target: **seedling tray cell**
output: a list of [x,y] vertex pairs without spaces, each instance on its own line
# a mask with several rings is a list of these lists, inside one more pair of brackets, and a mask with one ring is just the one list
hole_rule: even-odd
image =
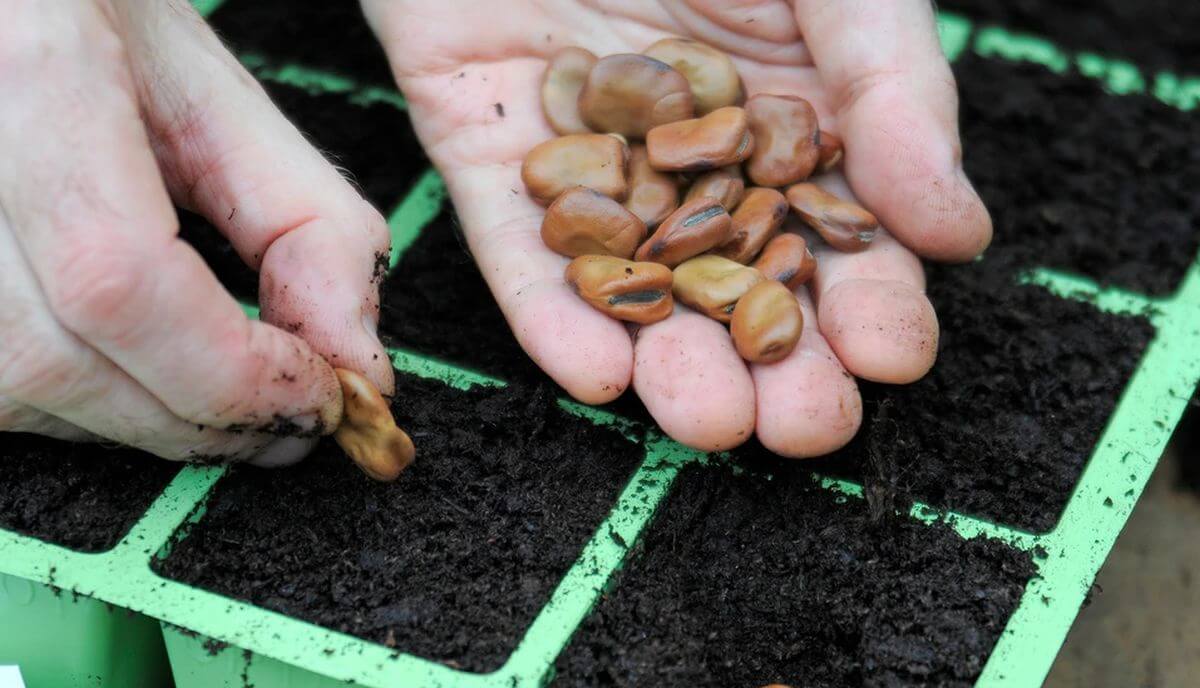
[[[1098,401],[1070,440],[1046,445],[1072,448],[1072,475],[1046,484],[1047,509],[992,509],[1010,484],[962,481],[953,495],[865,463],[784,464],[750,453],[705,457],[613,414],[561,400],[556,405],[591,422],[615,428],[634,444],[631,457],[608,473],[600,491],[581,490],[582,510],[568,511],[554,546],[531,542],[507,574],[517,594],[424,598],[385,576],[379,596],[402,595],[441,611],[518,599],[510,624],[492,624],[493,638],[469,639],[457,648],[431,625],[424,635],[337,621],[291,603],[301,594],[266,570],[248,578],[252,588],[221,587],[212,566],[190,584],[162,575],[176,561],[201,562],[189,541],[231,561],[253,549],[215,537],[254,532],[234,497],[257,490],[268,504],[278,482],[281,505],[300,494],[284,488],[302,474],[327,476],[326,488],[361,479],[346,465],[319,460],[266,481],[249,469],[189,465],[181,470],[105,542],[86,553],[51,544],[14,519],[0,522],[0,574],[22,594],[92,606],[113,617],[160,621],[178,686],[363,686],[378,688],[536,688],[556,679],[563,685],[588,685],[586,655],[609,646],[615,656],[636,657],[623,633],[662,633],[660,619],[635,617],[614,633],[604,625],[657,582],[647,575],[668,560],[689,569],[692,600],[728,591],[734,600],[755,601],[754,587],[723,583],[697,551],[767,560],[777,555],[808,574],[829,564],[834,542],[819,541],[803,552],[792,544],[823,523],[871,551],[883,551],[877,528],[891,528],[945,567],[923,588],[884,568],[843,588],[823,579],[830,600],[874,591],[879,608],[847,627],[875,618],[895,629],[898,609],[934,614],[953,607],[970,643],[924,645],[944,661],[921,674],[984,687],[1039,685],[1050,666],[1104,559],[1135,503],[1200,376],[1200,267],[1196,262],[1195,206],[1176,192],[1197,175],[1196,147],[1167,134],[1196,129],[1175,112],[1200,103],[1200,80],[1183,73],[1154,72],[1098,52],[1073,52],[1045,39],[943,13],[938,27],[962,84],[967,161],[997,216],[998,242],[981,263],[958,269],[990,275],[997,293],[1010,295],[1040,327],[1079,326],[1112,361],[1103,389],[1077,392]],[[443,187],[406,126],[405,100],[390,86],[372,42],[316,43],[297,38],[354,18],[354,7],[310,9],[261,0],[206,0],[198,3],[239,46],[239,57],[320,146],[330,151],[387,213],[394,241],[383,326],[397,370],[423,379],[432,397],[553,394],[514,343],[458,241]],[[1089,198],[1070,181],[1093,161],[1078,151],[1090,147],[1137,167],[1139,146],[1153,156],[1137,174],[1155,176],[1164,160],[1181,181],[1149,179],[1107,226],[1084,211],[1085,238],[1072,233],[1054,204],[1064,198],[1081,208]],[[767,642],[747,636],[754,613],[730,618],[727,638],[750,637],[747,680],[776,680],[772,666],[800,685],[821,684],[820,667],[761,660]],[[186,232],[255,316],[255,281],[206,228],[185,219]],[[1064,189],[1018,184],[1011,167],[984,168],[1005,149],[1063,173]],[[22,612],[3,607],[0,648],[21,648],[0,660],[42,667],[45,644],[19,645]],[[684,532],[692,559],[670,557],[663,538],[684,522],[731,534],[727,549]],[[90,637],[111,645],[124,632],[64,613],[60,637]],[[730,528],[746,525],[788,540],[768,554]],[[1139,130],[1136,138],[1096,139],[1076,120]],[[971,332],[972,321],[943,301],[949,342]],[[989,592],[984,607],[945,605],[967,588],[964,579]],[[1048,108],[1074,114],[1056,123],[1041,109],[1022,114],[1023,93],[1047,97]],[[953,467],[981,459],[929,447],[929,466]],[[439,298],[438,271],[463,269],[461,283],[446,291],[463,309]],[[811,496],[792,512],[744,495]],[[726,512],[697,513],[697,504],[739,504],[745,519],[725,524]],[[1042,409],[1030,423],[1045,433],[1063,430],[1061,418]],[[582,444],[557,450],[562,470],[583,470],[571,460],[588,453]],[[698,632],[658,636],[687,656]],[[939,268],[930,273],[933,298],[957,279]],[[348,568],[370,570],[370,553],[349,548]],[[874,654],[880,677],[907,654]],[[247,27],[270,22],[274,35],[258,43]],[[777,566],[771,572],[795,587],[802,577]],[[497,522],[512,516],[496,503],[483,502]],[[818,609],[802,595],[789,602],[797,611]],[[366,518],[369,510],[350,504],[346,521]],[[109,673],[100,686],[139,685]],[[866,392],[872,419],[884,392]],[[1002,452],[988,461],[1034,465]],[[1062,145],[1036,132],[1051,122]],[[1067,350],[1066,368],[1091,350]],[[152,667],[154,649],[131,650]],[[280,520],[277,536],[297,534]],[[1096,241],[1111,240],[1111,257]],[[1142,246],[1128,236],[1153,238]]]

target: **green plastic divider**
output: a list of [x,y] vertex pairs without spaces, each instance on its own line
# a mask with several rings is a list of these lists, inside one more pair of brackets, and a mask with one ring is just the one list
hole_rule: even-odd
[[[490,675],[466,673],[163,578],[152,573],[149,562],[166,550],[184,523],[202,517],[205,500],[226,469],[194,466],[183,469],[115,549],[99,554],[81,554],[0,529],[0,572],[29,585],[49,583],[160,619],[179,686],[332,686],[348,681],[376,688],[399,685],[409,688],[534,688],[549,679],[554,660],[605,589],[668,492],[681,466],[706,457],[610,414],[564,399],[563,408],[599,423],[614,425],[646,448],[644,460],[503,667]],[[963,514],[941,512],[919,503],[907,515],[924,523],[947,522],[964,537],[996,536],[1034,555],[1038,570],[983,670],[977,686],[1034,686],[1043,680],[1097,572],[1141,492],[1200,375],[1200,265],[1195,264],[1174,297],[1154,299],[1053,270],[1034,270],[1020,278],[1064,298],[1084,300],[1120,315],[1148,315],[1157,333],[1124,393],[1055,530],[1039,536]],[[1162,73],[1151,79],[1131,65],[1090,53],[1071,54],[1038,37],[975,25],[959,15],[939,14],[939,32],[951,60],[968,50],[1009,60],[1031,60],[1061,70],[1072,64],[1116,93],[1147,91],[1178,107],[1191,107],[1200,91],[1193,78]],[[442,207],[446,191],[435,171],[427,171],[388,218],[394,244],[392,266]],[[403,108],[403,103],[338,75],[296,66],[276,66],[257,56],[241,57],[255,74],[317,92],[342,94],[358,103],[383,101]],[[461,388],[503,381],[398,348],[389,352],[396,368]],[[826,488],[861,499],[860,484],[818,477]],[[211,12],[220,0],[196,3]],[[247,314],[257,318],[257,307],[246,305]],[[224,642],[233,647],[214,652]]]

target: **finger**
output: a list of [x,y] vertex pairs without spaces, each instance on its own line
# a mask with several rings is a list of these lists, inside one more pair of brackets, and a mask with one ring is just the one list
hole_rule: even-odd
[[816,325],[816,316],[810,299],[802,286],[798,294],[804,319],[804,328],[797,346],[787,358],[770,365],[754,364],[750,367],[756,394],[757,416],[756,432],[761,443],[773,453],[793,458],[805,458],[825,455],[842,447],[854,437],[861,423],[862,403],[855,381],[841,364]]
[[[857,253],[840,253],[817,239],[812,242],[818,265],[813,288],[818,305],[820,330],[845,367],[857,377],[890,384],[907,384],[923,377],[933,366],[937,353],[939,332],[936,314],[924,292],[925,280],[923,268],[915,255],[884,231],[880,231],[867,250]],[[835,194],[850,200],[855,200],[839,175],[826,175],[817,182]]]
[[[386,270],[390,239],[385,220],[287,120],[187,3],[157,0],[121,0],[116,3],[128,43],[135,82],[143,104],[150,139],[165,174],[169,190],[178,203],[204,214],[230,241],[247,264],[260,271],[261,319],[299,336],[328,361],[363,372],[387,395],[394,390],[394,371],[376,334],[379,312],[378,286]],[[398,114],[396,126],[405,126]]]
[[[177,417],[206,426],[319,431],[335,426],[341,414],[341,391],[331,369],[302,340],[264,323],[249,321],[192,249],[176,238],[177,221],[146,138],[117,36],[93,3],[23,3],[14,24],[23,28],[18,46],[5,45],[8,56],[5,74],[22,73],[21,81],[0,78],[0,150],[0,203],[58,323],[144,386]],[[41,84],[36,90],[21,86],[33,79]]]
[[679,25],[695,38],[727,52],[765,63],[796,66],[811,63],[811,57],[800,36],[787,4],[781,0],[746,0],[732,4],[726,0],[662,0],[663,5]]
[[0,432],[29,433],[41,435],[61,440],[77,442],[90,442],[99,440],[99,437],[76,426],[33,408],[0,396]]
[[796,0],[796,18],[827,89],[845,147],[845,169],[853,190],[901,242],[928,258],[956,262],[969,260],[983,251],[991,240],[991,219],[963,171],[957,124],[957,94],[954,78],[940,48],[932,6],[927,0],[861,1]]
[[740,445],[752,436],[755,425],[755,390],[749,372],[734,347],[728,331],[724,325],[683,307],[678,307],[669,319],[639,329],[635,344],[634,387],[647,409],[664,432],[683,444],[704,451],[721,451]]

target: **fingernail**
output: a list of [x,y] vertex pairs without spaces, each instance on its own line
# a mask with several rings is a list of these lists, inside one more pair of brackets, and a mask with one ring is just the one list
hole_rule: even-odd
[[269,444],[258,456],[248,462],[252,465],[265,468],[275,468],[295,464],[307,456],[315,447],[318,441],[317,439],[288,437],[278,439]]
[[372,338],[378,338],[378,316],[375,312],[368,311],[363,314],[362,321],[365,330],[370,334]]

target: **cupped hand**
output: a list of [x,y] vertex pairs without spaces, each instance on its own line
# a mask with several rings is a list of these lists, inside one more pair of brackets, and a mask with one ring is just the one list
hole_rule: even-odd
[[[491,3],[363,0],[368,17],[383,42],[421,140],[446,181],[473,254],[518,340],[535,362],[577,399],[593,404],[612,400],[632,385],[663,430],[684,444],[709,451],[734,447],[756,433],[765,446],[788,457],[824,455],[848,442],[861,422],[861,402],[854,377],[889,383],[910,383],[926,373],[936,357],[938,330],[918,257],[963,262],[979,254],[991,240],[991,220],[960,166],[955,83],[938,43],[933,12],[927,0],[868,2],[856,0],[513,0]],[[796,293],[805,315],[805,331],[794,353],[776,364],[747,366],[738,356],[723,325],[680,306],[668,319],[635,332],[589,307],[563,283],[564,258],[543,247],[539,234],[544,209],[528,197],[519,178],[522,159],[534,145],[554,135],[541,113],[539,85],[548,57],[563,46],[578,45],[598,55],[639,51],[665,36],[692,37],[728,52],[734,59],[749,95],[769,93],[804,96],[819,111],[822,129],[840,134],[845,143],[844,176],[828,176],[817,181],[841,196],[855,197],[877,215],[886,229],[865,252],[845,255],[819,247],[816,280]]]
[[[378,310],[376,258],[389,250],[385,222],[276,109],[264,92],[227,52],[186,0],[73,0],[9,3],[0,35],[0,313],[0,431],[27,431],[75,440],[100,439],[128,444],[171,459],[253,459],[269,465],[299,460],[341,418],[342,396],[330,362],[366,373],[387,394],[394,388],[392,369],[374,332]],[[193,250],[177,238],[178,223],[172,202],[204,214],[261,275],[262,322],[250,321]]]

